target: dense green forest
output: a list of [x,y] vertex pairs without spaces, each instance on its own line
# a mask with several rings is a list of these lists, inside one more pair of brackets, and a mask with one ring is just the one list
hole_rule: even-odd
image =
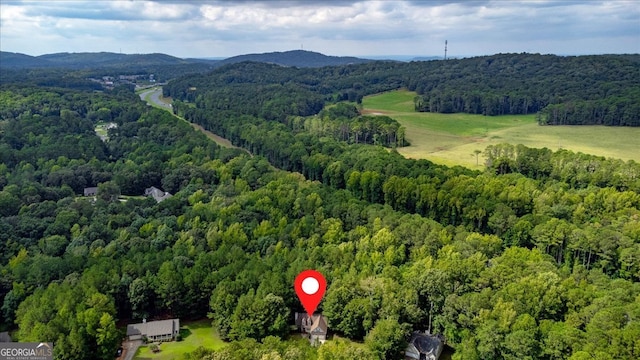
[[338,66],[371,62],[375,60],[344,56],[329,56],[316,52],[300,50],[240,55],[220,60],[216,60],[192,58],[183,59],[160,53],[148,54],[128,54],[104,52],[84,53],[57,53],[34,56],[18,53],[0,51],[0,68],[25,69],[50,68],[79,69],[113,68],[126,69],[147,69],[151,67],[189,65],[206,65],[211,68],[236,63],[250,61],[277,64],[282,66],[311,67]]
[[249,61],[277,64],[284,66],[307,67],[315,67],[336,66],[365,63],[375,61],[372,60],[346,56],[328,56],[317,52],[300,50],[291,50],[293,51],[275,52],[256,54],[248,54],[235,56],[219,61],[215,66],[219,66]]
[[68,69],[61,66],[50,67],[46,66],[30,67],[20,67],[4,66],[4,63],[0,63],[0,85],[17,84],[24,86],[30,85],[73,89],[103,91],[103,85],[90,79],[100,79],[106,76],[116,78],[122,75],[153,75],[158,82],[163,82],[178,77],[195,73],[200,74],[211,70],[213,65],[206,63],[199,62],[168,64],[149,63],[144,61],[139,61],[92,67],[82,66],[78,69]]
[[206,76],[184,77],[165,88],[165,93],[178,99],[196,102],[216,97],[222,86],[246,84],[275,84],[298,87],[333,100],[360,101],[363,96],[404,87],[419,94],[415,101],[415,110],[445,113],[462,112],[475,114],[494,115],[540,113],[540,123],[551,125],[584,125],[589,124],[623,126],[640,126],[640,62],[637,55],[610,55],[565,57],[530,54],[501,54],[489,56],[452,60],[403,63],[397,62],[379,62],[339,67],[327,67],[316,69],[296,69],[245,63],[232,67],[225,67]]
[[113,69],[133,71],[148,70],[149,68],[170,67],[193,65],[206,65],[209,69],[217,63],[217,61],[206,60],[202,59],[181,59],[169,55],[157,53],[149,54],[128,54],[104,52],[57,53],[34,56],[18,53],[0,51],[0,68],[7,69],[65,69],[69,71],[83,69]]
[[[175,112],[233,141],[255,155],[219,147],[169,113],[146,106],[127,87],[101,93],[28,85],[0,86],[0,290],[2,330],[9,329],[19,341],[54,341],[56,359],[111,359],[123,334],[116,323],[171,316],[189,319],[209,317],[221,337],[231,342],[224,350],[196,349],[184,359],[398,359],[412,330],[429,329],[444,336],[456,359],[636,359],[640,354],[640,164],[582,154],[505,144],[486,149],[487,169],[482,172],[436,165],[426,160],[405,159],[393,149],[403,144],[401,127],[394,119],[360,116],[353,104],[333,102],[358,99],[366,93],[405,86],[402,77],[394,75],[395,63],[379,63],[312,70],[248,63],[227,66],[206,76],[180,78],[164,89],[176,99]],[[356,347],[346,340],[335,340],[317,348],[287,339],[293,311],[302,311],[292,286],[296,274],[312,267],[326,276],[329,288],[319,309],[328,317],[331,333],[363,344]],[[175,195],[159,203],[141,196],[147,187],[158,186]],[[115,122],[104,143],[93,130],[97,122]],[[98,186],[97,199],[81,196],[87,186]],[[385,66],[389,76],[373,81]]]

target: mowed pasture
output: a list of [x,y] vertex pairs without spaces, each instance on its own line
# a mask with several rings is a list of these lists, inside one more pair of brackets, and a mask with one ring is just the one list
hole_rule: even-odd
[[478,166],[476,162],[475,150],[483,151],[487,146],[501,143],[522,144],[526,146],[540,148],[545,147],[555,151],[561,148],[573,151],[626,160],[634,160],[640,162],[640,128],[595,126],[541,126],[537,124],[535,114],[521,115],[487,116],[461,113],[453,114],[425,113],[415,112],[413,100],[416,94],[405,89],[364,97],[362,110],[363,114],[383,114],[398,120],[406,129],[406,139],[411,142],[411,146],[399,148],[399,152],[409,158],[422,158],[446,165],[460,165],[472,168],[482,168],[483,162],[482,153],[478,158]]

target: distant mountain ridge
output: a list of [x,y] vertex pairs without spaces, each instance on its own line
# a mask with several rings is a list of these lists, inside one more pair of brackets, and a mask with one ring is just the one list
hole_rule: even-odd
[[189,61],[168,55],[156,53],[152,54],[123,54],[106,52],[88,53],[58,53],[33,56],[17,53],[3,52],[0,52],[0,67],[11,68],[66,68],[75,69],[105,67],[118,67],[132,65],[177,65],[195,63],[195,61]]
[[57,64],[68,64],[72,66],[78,66],[82,64],[86,66],[106,64],[107,65],[120,64],[130,62],[141,63],[164,64],[179,64],[188,63],[185,60],[168,55],[159,53],[145,54],[121,54],[115,53],[101,52],[99,53],[60,53],[43,55],[38,58],[44,59]]
[[19,53],[0,51],[0,67],[11,68],[36,68],[51,67],[56,65],[46,60],[41,58]]
[[305,67],[313,67],[334,66],[365,63],[374,61],[374,60],[352,57],[330,56],[315,52],[302,50],[291,50],[293,51],[263,53],[259,54],[247,54],[232,57],[219,61],[218,65],[223,65],[237,63],[245,61],[250,61],[276,64],[284,66]]
[[24,68],[65,68],[74,69],[112,67],[174,65],[197,64],[206,64],[214,67],[246,61],[262,62],[295,67],[313,67],[334,66],[370,62],[374,60],[351,57],[328,56],[320,53],[301,50],[274,52],[259,54],[249,54],[236,56],[222,60],[191,59],[183,59],[160,53],[146,54],[123,54],[107,52],[58,53],[34,56],[18,53],[0,51],[0,67],[17,69]]

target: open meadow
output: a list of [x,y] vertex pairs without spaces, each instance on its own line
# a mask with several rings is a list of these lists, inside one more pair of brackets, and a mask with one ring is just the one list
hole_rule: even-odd
[[404,90],[399,90],[365,97],[363,101],[363,113],[387,115],[399,121],[406,129],[406,138],[411,142],[411,146],[398,149],[400,153],[409,158],[422,158],[446,165],[460,165],[472,168],[482,168],[483,158],[479,156],[479,165],[476,165],[475,149],[483,151],[487,146],[501,143],[522,144],[529,147],[546,147],[554,151],[563,148],[578,152],[628,160],[640,161],[640,128],[596,126],[541,126],[536,123],[535,115],[521,115],[487,116],[461,113],[453,114],[427,113],[415,112],[413,100],[417,93]]

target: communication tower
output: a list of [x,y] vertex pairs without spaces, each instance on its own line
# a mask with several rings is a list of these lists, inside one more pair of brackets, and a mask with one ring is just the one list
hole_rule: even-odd
[[444,56],[444,60],[448,59],[447,58],[447,46],[448,42],[449,41],[445,40],[445,45]]

